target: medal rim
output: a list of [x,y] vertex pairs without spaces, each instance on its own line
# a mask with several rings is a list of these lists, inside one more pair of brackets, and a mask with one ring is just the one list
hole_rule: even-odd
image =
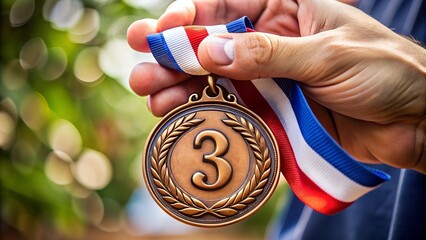
[[[208,102],[205,102],[202,97],[206,94],[207,87],[203,90],[202,95],[199,99],[193,100],[194,94],[189,97],[187,102],[181,105],[169,112],[157,122],[153,129],[148,136],[144,148],[144,153],[142,157],[142,170],[145,183],[151,196],[160,207],[164,211],[173,218],[179,221],[190,225],[199,227],[212,228],[230,225],[234,223],[239,222],[249,217],[258,211],[262,207],[264,206],[274,193],[279,181],[280,175],[280,154],[277,141],[276,141],[275,137],[267,124],[255,113],[253,111],[238,103],[235,95],[231,94],[235,99],[234,101],[227,100],[223,97],[224,91],[222,86],[218,86],[220,94],[223,100],[212,99]],[[227,221],[226,220],[215,223],[202,223],[189,220],[178,215],[166,207],[164,203],[159,199],[154,191],[153,187],[148,178],[147,167],[147,158],[149,147],[153,144],[153,140],[160,130],[173,116],[192,108],[201,107],[203,106],[216,105],[226,105],[227,107],[234,108],[250,116],[254,119],[258,121],[259,124],[269,136],[269,138],[274,149],[274,153],[276,166],[275,171],[271,172],[274,176],[270,183],[270,187],[268,191],[260,202],[246,213],[231,220]],[[195,93],[197,97],[199,95]]]

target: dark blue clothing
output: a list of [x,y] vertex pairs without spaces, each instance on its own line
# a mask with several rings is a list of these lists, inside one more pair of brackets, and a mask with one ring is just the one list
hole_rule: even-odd
[[368,14],[399,34],[410,36],[419,41],[426,43],[426,0],[358,0],[358,8]]
[[[380,240],[385,239],[392,240],[417,239],[426,240],[426,175],[410,170],[402,170],[383,165],[375,165],[373,166],[390,174],[392,179],[364,196],[343,211],[333,216],[327,216],[316,212],[302,203],[292,194],[290,203],[280,219],[279,219],[269,237],[273,239],[291,240],[304,239],[349,240]],[[359,0],[358,7],[362,10],[399,34],[411,36],[422,43],[426,43],[426,0]]]
[[302,203],[293,195],[284,215],[277,223],[278,231],[271,235],[271,239],[289,239],[293,240],[300,239],[352,240],[379,239],[408,239],[412,240],[419,239],[426,240],[426,176],[411,170],[402,170],[382,165],[380,166],[375,165],[374,167],[384,171],[391,175],[392,179],[385,183],[377,189],[370,192],[358,200],[345,210],[333,216],[327,216],[316,212]]

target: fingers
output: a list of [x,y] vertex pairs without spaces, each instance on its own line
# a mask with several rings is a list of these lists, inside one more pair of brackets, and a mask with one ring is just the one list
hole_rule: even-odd
[[195,92],[200,92],[203,87],[207,85],[205,77],[192,77],[186,74],[164,68],[155,63],[141,63],[134,68],[130,76],[130,86],[135,93],[145,96],[149,95],[149,99],[148,104],[151,111],[155,116],[164,116],[166,113],[182,104],[187,102],[189,95]]
[[144,19],[136,21],[129,26],[127,33],[127,37],[129,45],[134,49],[138,51],[145,52],[149,52],[150,50],[146,38],[147,35],[163,31],[167,29],[179,26],[188,25],[192,24],[195,17],[195,4],[191,1],[176,1],[171,4],[163,15],[159,19],[158,21],[153,19]]
[[164,88],[168,88],[172,86],[180,83],[190,78],[190,76],[186,74],[165,68],[155,63],[142,63],[135,66],[130,76],[130,86],[134,92],[140,95],[144,96],[152,94],[157,92]]
[[234,79],[244,80],[255,79],[265,77],[286,77],[301,80],[319,72],[315,68],[315,63],[318,63],[321,54],[316,53],[321,50],[322,34],[318,34],[313,36],[294,38],[262,33],[245,33],[243,34],[226,34],[207,37],[200,45],[198,51],[198,55],[201,65],[207,70],[216,74]]
[[183,0],[179,1],[176,1],[169,5],[164,14],[159,18],[158,23],[158,31],[163,31],[167,29],[180,26],[191,25],[195,18],[196,13],[196,9],[193,1]]
[[127,39],[129,44],[134,50],[142,52],[148,52],[150,51],[146,38],[147,35],[158,32],[157,31],[157,20],[151,19],[144,19],[136,21],[129,26],[127,33]]
[[244,2],[243,4],[238,1],[229,0],[227,1],[204,1],[180,0],[172,3],[158,20],[150,19],[144,19],[136,21],[128,27],[127,36],[129,45],[135,50],[143,52],[149,52],[150,50],[146,38],[147,35],[163,31],[174,27],[194,24],[205,25],[210,25],[218,23],[223,23],[227,21],[233,20],[241,16],[240,12],[246,10],[244,14],[249,15],[255,21],[258,17],[259,13],[265,6],[265,1],[262,1],[249,4]]
[[163,116],[170,111],[187,102],[190,95],[195,92],[201,92],[203,86],[206,86],[206,83],[199,78],[191,78],[191,79],[169,88],[165,88],[156,93],[150,95],[149,100],[149,107],[151,111],[154,115],[158,117]]

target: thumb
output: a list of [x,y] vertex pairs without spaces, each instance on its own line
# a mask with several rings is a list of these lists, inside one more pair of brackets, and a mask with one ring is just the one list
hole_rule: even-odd
[[203,40],[198,49],[198,57],[201,64],[207,71],[229,78],[241,80],[248,80],[267,77],[283,77],[301,80],[307,79],[315,69],[315,62],[319,60],[318,52],[321,39],[320,34],[304,37],[285,37],[271,34],[256,32],[251,33],[223,34],[210,36]]

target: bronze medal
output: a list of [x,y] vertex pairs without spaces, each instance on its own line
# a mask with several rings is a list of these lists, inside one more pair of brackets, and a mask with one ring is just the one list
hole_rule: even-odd
[[224,226],[244,219],[259,209],[271,196],[277,184],[279,177],[279,154],[276,141],[267,125],[258,116],[248,109],[238,104],[235,96],[229,93],[222,87],[214,84],[213,80],[209,76],[209,86],[204,89],[202,96],[195,94],[191,95],[187,103],[174,110],[161,119],[149,136],[145,149],[143,164],[143,172],[146,184],[153,198],[168,214],[181,221],[195,226],[210,227]]

